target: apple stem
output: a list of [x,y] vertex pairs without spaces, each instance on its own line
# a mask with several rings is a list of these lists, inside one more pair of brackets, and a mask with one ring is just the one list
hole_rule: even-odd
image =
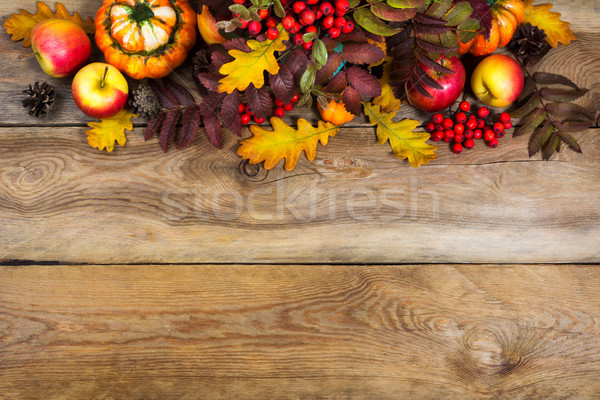
[[105,70],[101,80],[100,87],[103,88],[104,88],[106,82],[106,78],[109,68],[107,65],[105,68]]

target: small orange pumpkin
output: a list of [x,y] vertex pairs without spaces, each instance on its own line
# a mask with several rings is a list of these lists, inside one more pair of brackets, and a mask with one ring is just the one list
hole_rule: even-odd
[[196,40],[196,14],[186,0],[105,0],[96,15],[95,21],[96,31],[95,37],[96,43],[105,56],[106,61],[134,79],[165,77],[183,62]]
[[321,116],[324,121],[332,123],[336,125],[341,125],[352,120],[355,115],[346,110],[344,103],[342,101],[338,102],[331,100],[328,105],[327,109],[323,108],[319,103],[318,108]]
[[467,43],[460,43],[460,54],[464,54],[468,52],[476,56],[485,56],[491,54],[499,47],[504,47],[509,43],[517,28],[524,16],[524,6],[522,0],[498,0],[491,6],[490,10],[492,17],[490,36],[488,40],[481,32],[474,39]]

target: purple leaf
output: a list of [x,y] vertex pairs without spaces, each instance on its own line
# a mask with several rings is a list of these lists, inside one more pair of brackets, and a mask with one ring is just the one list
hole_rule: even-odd
[[174,96],[177,100],[179,104],[185,107],[194,106],[196,102],[192,94],[181,85],[171,79],[167,77],[163,79],[164,88]]
[[200,124],[201,116],[200,112],[198,107],[189,107],[184,113],[182,119],[182,127],[179,138],[177,148],[180,149],[188,146],[194,138],[198,130]]
[[342,56],[347,61],[354,64],[373,64],[382,61],[385,57],[385,52],[381,48],[374,44],[368,43],[351,43],[344,45],[342,51]]
[[241,137],[241,120],[239,112],[239,107],[240,101],[239,97],[239,92],[236,90],[229,94],[225,97],[221,105],[221,109],[220,113],[221,121],[224,125],[230,128],[236,135]]
[[148,124],[147,128],[146,128],[144,137],[146,141],[150,139],[152,136],[158,132],[165,118],[166,114],[163,112],[159,112],[152,118]]
[[280,65],[280,70],[278,74],[273,75],[269,75],[270,84],[273,92],[278,99],[285,104],[289,104],[297,93],[294,83],[294,76],[287,66],[284,64]]
[[273,109],[273,103],[269,93],[268,92],[265,87],[258,89],[251,83],[245,91],[246,99],[247,103],[251,110],[254,114],[256,118],[260,118],[265,117],[271,113]]
[[357,90],[352,87],[347,87],[342,96],[342,100],[344,104],[346,109],[351,113],[357,115],[361,114],[362,110],[361,98],[361,94]]
[[350,85],[358,91],[362,96],[371,97],[376,97],[381,95],[382,90],[380,81],[376,77],[365,70],[361,68],[356,66],[351,66],[347,71],[347,77]]
[[177,108],[179,104],[177,100],[173,94],[165,90],[161,85],[157,83],[158,82],[152,79],[148,81],[149,86],[158,98],[160,105],[164,108],[168,109],[172,109]]
[[177,122],[180,116],[180,110],[176,109],[178,110],[173,110],[167,113],[166,114],[165,118],[160,130],[160,140],[161,146],[164,152],[166,152],[168,144],[174,136],[176,128]]

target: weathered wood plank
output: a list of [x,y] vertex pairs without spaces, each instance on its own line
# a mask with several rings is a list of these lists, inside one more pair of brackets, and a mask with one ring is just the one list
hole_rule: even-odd
[[[73,101],[70,92],[70,78],[54,79],[44,74],[34,57],[30,56],[32,50],[23,48],[21,43],[11,42],[3,27],[0,36],[0,52],[3,56],[0,60],[0,99],[4,99],[0,126],[14,126],[85,125],[90,119],[78,110]],[[554,62],[545,64],[552,71],[568,74],[579,83],[591,75],[597,75],[600,70],[600,49],[597,45],[600,28],[600,19],[598,15],[600,8],[598,2],[581,0],[576,2],[566,1],[553,1],[555,9],[563,14],[565,20],[570,21],[580,40],[568,47],[563,46],[553,51]],[[46,80],[55,85],[58,93],[58,100],[50,118],[36,119],[28,116],[18,100],[23,97],[22,92],[28,84],[39,80]],[[31,12],[35,11],[35,2],[22,0],[17,2],[1,2],[0,7],[0,25],[12,14],[23,8]],[[78,11],[84,16],[93,16],[98,8],[98,1],[77,1],[71,0],[62,2],[71,11]],[[314,110],[303,109],[289,113],[287,118],[291,122],[301,116],[315,122],[318,118],[318,113]],[[405,106],[399,113],[403,116],[425,121],[426,114],[418,112],[413,107]],[[181,68],[176,71],[175,78],[192,89],[189,68]],[[95,51],[90,61],[103,61],[102,55]],[[358,118],[351,124],[364,126],[366,122],[364,118]],[[137,120],[137,124],[145,124],[145,120]],[[592,80],[597,86],[600,79]],[[130,80],[132,88],[136,84]]]
[[82,128],[54,128],[32,130],[28,128],[0,128],[0,244],[0,259],[21,259],[97,263],[312,262],[316,263],[343,262],[403,263],[412,262],[600,262],[600,151],[600,137],[596,129],[579,136],[586,154],[563,151],[549,162],[527,158],[527,138],[505,139],[497,150],[481,146],[459,157],[443,149],[440,158],[427,167],[415,169],[392,156],[388,147],[378,145],[371,129],[345,129],[326,147],[319,146],[317,159],[312,163],[303,158],[294,172],[286,174],[280,165],[269,172],[253,167],[244,168],[235,152],[237,139],[229,137],[224,150],[216,151],[204,136],[199,138],[189,149],[162,154],[156,139],[143,143],[141,128],[130,134],[128,144],[108,155],[88,146]]
[[290,399],[468,399],[591,399],[600,397],[600,276],[596,266],[496,266],[492,265],[386,266],[47,266],[1,267],[0,278],[0,399],[78,398],[177,399]]

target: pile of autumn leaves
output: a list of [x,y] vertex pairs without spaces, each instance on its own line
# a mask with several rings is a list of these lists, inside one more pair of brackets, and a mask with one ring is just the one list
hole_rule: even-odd
[[[311,162],[315,158],[318,143],[326,145],[330,137],[334,137],[339,131],[339,126],[321,121],[315,127],[304,119],[299,119],[295,127],[289,125],[279,118],[273,116],[270,121],[272,130],[256,125],[249,126],[253,136],[242,141],[237,153],[252,164],[264,163],[266,169],[272,168],[285,158],[285,170],[294,170],[302,151]],[[395,156],[402,159],[407,159],[415,168],[437,158],[436,147],[427,143],[431,134],[417,130],[419,121],[407,119],[400,121],[393,120],[402,103],[394,95],[389,83],[389,71],[385,71],[380,81],[382,89],[380,95],[368,102],[362,102],[363,111],[370,123],[375,126],[379,144],[389,143]],[[265,85],[264,79],[265,73],[277,74],[279,70],[278,53],[286,49],[285,43],[286,35],[282,34],[277,40],[268,40],[261,42],[249,39],[246,43],[250,52],[233,50],[228,53],[234,58],[219,71],[224,77],[219,81],[221,86],[219,91],[230,94],[236,90],[241,91],[252,85],[259,87]],[[83,26],[88,33],[93,33],[93,22],[90,17],[85,21],[76,12],[72,17],[62,4],[58,3],[56,13],[52,13],[44,3],[38,2],[38,14],[31,14],[23,10],[9,18],[5,24],[14,41],[24,39],[23,46],[29,46],[29,34],[35,25],[42,20],[49,18],[59,18],[68,19]],[[567,44],[575,37],[568,28],[568,23],[559,20],[560,14],[550,12],[551,5],[532,6],[532,0],[525,0],[527,22],[543,27],[548,36],[548,43],[554,47],[560,42]],[[91,145],[100,149],[113,150],[115,140],[122,146],[125,142],[124,129],[132,129],[131,119],[135,115],[125,110],[113,118],[99,122],[91,122],[92,131],[88,131]]]

